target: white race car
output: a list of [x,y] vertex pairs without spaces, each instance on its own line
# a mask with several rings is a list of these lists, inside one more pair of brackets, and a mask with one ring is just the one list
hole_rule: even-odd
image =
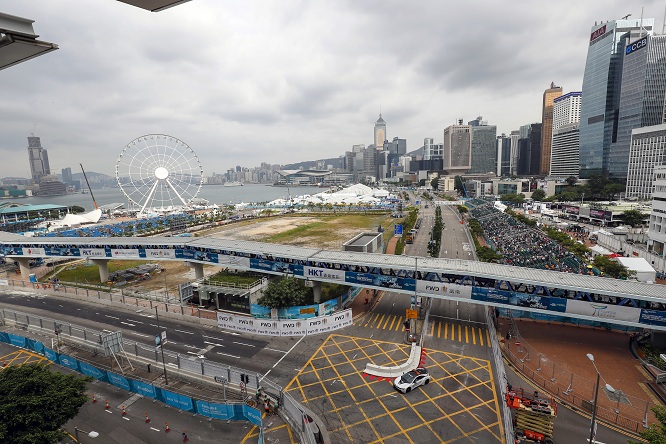
[[406,373],[401,376],[396,378],[393,383],[394,388],[403,393],[408,393],[414,388],[424,385],[426,385],[431,381],[431,377],[426,368],[420,367]]

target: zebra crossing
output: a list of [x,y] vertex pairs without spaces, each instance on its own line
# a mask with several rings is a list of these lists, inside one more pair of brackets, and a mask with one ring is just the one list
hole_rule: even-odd
[[[463,325],[459,323],[448,322],[444,322],[437,320],[431,320],[424,334],[431,337],[436,338],[485,347],[490,347],[490,340],[486,329],[469,325]],[[377,313],[369,313],[368,315],[355,322],[355,325],[367,328],[400,332],[405,330],[403,324],[406,320],[405,316]]]

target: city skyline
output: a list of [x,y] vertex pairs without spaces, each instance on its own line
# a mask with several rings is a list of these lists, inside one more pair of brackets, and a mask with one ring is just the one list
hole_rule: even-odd
[[[373,144],[373,134],[368,130],[381,112],[387,123],[386,139],[406,138],[408,152],[420,148],[425,137],[442,144],[443,129],[462,119],[466,122],[479,115],[497,127],[498,135],[541,120],[543,92],[552,81],[566,92],[581,90],[590,30],[595,22],[617,19],[631,12],[633,18],[640,17],[641,10],[628,10],[626,3],[601,1],[557,6],[572,12],[565,22],[536,5],[480,3],[453,7],[425,2],[413,4],[383,2],[381,8],[351,3],[330,4],[270,5],[251,3],[223,5],[198,0],[155,14],[115,2],[83,3],[9,0],[1,12],[33,18],[38,35],[61,46],[59,50],[1,72],[3,83],[0,153],[6,161],[0,167],[0,176],[30,176],[25,154],[27,136],[33,132],[49,150],[54,172],[84,161],[89,170],[112,175],[117,157],[126,143],[143,134],[160,132],[174,135],[189,144],[203,161],[206,175],[223,172],[236,165],[283,164],[341,156],[356,144]],[[644,17],[660,17],[664,6],[652,1],[644,4]],[[661,20],[656,20],[655,29],[661,31]]]

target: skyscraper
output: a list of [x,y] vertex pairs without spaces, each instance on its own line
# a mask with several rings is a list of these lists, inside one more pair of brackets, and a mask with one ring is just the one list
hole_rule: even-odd
[[511,168],[511,147],[512,141],[511,137],[510,137],[505,134],[501,134],[503,135],[498,136],[496,141],[497,159],[497,169],[496,173],[498,177],[508,177],[511,173],[510,166]]
[[587,178],[595,174],[608,174],[610,144],[616,141],[622,69],[622,57],[624,50],[622,39],[629,31],[642,29],[651,35],[654,19],[645,19],[626,19],[610,21],[592,26],[583,82],[580,129],[580,177]]
[[32,179],[34,183],[39,183],[43,176],[51,174],[50,169],[47,150],[42,148],[40,138],[32,136],[28,138],[28,142],[29,160]]
[[384,141],[387,140],[386,127],[386,123],[383,119],[380,112],[379,117],[374,126],[374,144],[377,150],[383,150]]
[[615,143],[611,145],[609,157],[609,176],[626,180],[630,149],[632,129],[657,125],[663,123],[663,107],[666,94],[666,35],[660,35],[652,36],[643,34],[627,39],[622,69],[622,81],[617,128],[617,138]]
[[457,125],[452,125],[444,129],[443,152],[443,169],[450,174],[462,174],[471,168],[471,145],[472,141],[471,130],[471,125],[463,125],[461,119]]
[[628,157],[628,167],[626,193],[627,197],[643,199],[652,199],[654,190],[654,175],[655,167],[666,165],[666,123],[656,125],[633,129],[631,139],[629,156]]
[[553,117],[552,132],[551,155],[549,175],[558,178],[566,178],[572,176],[578,177],[580,172],[579,155],[579,131],[581,96],[581,92],[571,92],[554,99],[553,107]]
[[471,165],[469,173],[495,173],[497,169],[497,149],[496,145],[497,127],[494,125],[488,125],[487,121],[483,121],[481,115],[474,120],[467,123],[471,126]]
[[551,147],[553,126],[553,103],[556,98],[562,96],[562,88],[551,82],[550,88],[544,91],[543,95],[542,110],[542,131],[540,169],[540,175],[549,175],[550,167]]

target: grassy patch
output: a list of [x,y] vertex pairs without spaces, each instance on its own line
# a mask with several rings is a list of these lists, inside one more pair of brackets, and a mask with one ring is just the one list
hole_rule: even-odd
[[311,239],[329,242],[336,239],[336,233],[340,232],[344,234],[339,240],[347,240],[347,236],[343,230],[356,229],[368,230],[373,229],[380,225],[386,229],[393,222],[388,213],[374,213],[370,214],[329,214],[325,215],[309,214],[303,216],[310,218],[316,217],[319,220],[279,233],[264,238],[262,241],[273,243],[287,243],[298,240],[306,236]]
[[[81,283],[100,284],[99,267],[93,264],[86,265],[85,260],[77,263],[64,265],[56,276],[62,282]],[[110,273],[121,270],[125,270],[136,266],[151,263],[147,261],[131,260],[111,260],[108,265]],[[49,274],[42,279],[49,280],[53,278],[53,274]]]
[[240,285],[249,285],[261,279],[261,276],[257,276],[256,273],[247,272],[235,273],[231,273],[222,271],[206,279],[206,283],[217,283],[219,284],[228,283]]

